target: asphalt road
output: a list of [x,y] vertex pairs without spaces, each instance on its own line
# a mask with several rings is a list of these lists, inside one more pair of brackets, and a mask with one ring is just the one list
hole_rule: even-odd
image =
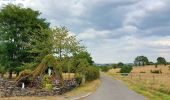
[[86,98],[83,99],[85,100],[145,100],[147,99],[143,96],[129,89],[123,84],[117,80],[115,80],[110,77],[103,74],[101,75],[101,79],[102,83],[101,84],[95,93],[92,94]]

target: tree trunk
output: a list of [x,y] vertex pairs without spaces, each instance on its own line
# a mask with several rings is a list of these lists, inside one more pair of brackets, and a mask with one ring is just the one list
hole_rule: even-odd
[[9,73],[8,79],[12,79],[12,70],[10,70]]
[[17,71],[16,76],[19,76],[19,72],[18,73]]

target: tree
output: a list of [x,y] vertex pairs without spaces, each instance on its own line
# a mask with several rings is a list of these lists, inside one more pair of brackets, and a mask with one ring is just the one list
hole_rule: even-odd
[[0,73],[1,77],[3,77],[5,73],[6,72],[5,67],[0,64]]
[[134,64],[138,66],[139,64],[139,66],[143,65],[143,66],[148,64],[149,62],[148,58],[144,56],[137,56],[135,59]]
[[158,57],[157,60],[157,64],[162,64],[166,65],[167,63],[165,59],[166,58],[160,57]]
[[[0,60],[1,64],[9,71],[9,78],[13,77],[12,76],[12,72],[15,71],[16,71],[16,69],[22,66],[23,66],[24,63],[27,63],[34,62],[42,60],[38,58],[44,58],[42,57],[46,54],[43,52],[49,52],[51,51],[44,48],[49,48],[47,45],[47,47],[44,45],[46,41],[47,40],[48,40],[50,33],[46,32],[46,29],[47,31],[49,27],[49,23],[47,23],[45,19],[38,17],[40,16],[40,12],[36,11],[31,10],[33,9],[27,8],[22,8],[18,6],[14,5],[8,5],[4,7],[3,7],[0,12],[0,38],[1,44],[0,42],[0,47],[2,47],[1,56],[4,58]],[[43,49],[41,48],[39,47],[43,47]]]
[[53,45],[54,43],[53,50],[54,54],[62,60],[63,58],[73,56],[73,54],[78,53],[84,50],[84,47],[80,45],[80,41],[77,41],[76,36],[70,36],[69,34],[69,30],[65,27],[54,27],[53,29],[52,27],[53,39]]
[[119,67],[121,67],[125,65],[121,62],[120,62],[116,65]]
[[126,66],[122,66],[120,70],[120,73],[130,73],[132,70],[133,69],[132,66],[130,66],[124,65]]
[[78,53],[74,53],[73,57],[76,59],[86,59],[89,64],[92,65],[93,65],[94,61],[93,61],[91,56],[90,55],[87,51],[82,51]]

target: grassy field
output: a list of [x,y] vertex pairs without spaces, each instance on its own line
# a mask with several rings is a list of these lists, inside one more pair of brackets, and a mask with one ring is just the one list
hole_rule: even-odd
[[[114,78],[121,80],[126,83],[129,87],[137,92],[142,94],[149,98],[151,99],[149,100],[170,100],[170,74],[169,65],[167,66],[158,66],[156,69],[155,66],[150,66],[138,67],[134,67],[131,73],[127,76],[122,76],[121,74],[117,73],[121,69],[112,69],[108,71],[108,74],[112,76],[114,76]],[[161,70],[162,72],[162,74],[154,74],[149,71],[151,70]]]
[[[150,73],[151,70],[161,70],[163,74],[164,73],[170,73],[170,65],[165,65],[167,66],[162,65],[158,65],[157,68],[153,65],[149,65],[145,66],[137,66],[139,67],[135,66],[133,68],[132,73],[143,73],[141,72],[146,73]],[[120,70],[120,68],[115,68],[117,69],[113,69],[109,70],[109,72],[114,73],[118,73]]]

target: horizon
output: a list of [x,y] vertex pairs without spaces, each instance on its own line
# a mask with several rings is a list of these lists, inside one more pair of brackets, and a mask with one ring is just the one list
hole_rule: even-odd
[[86,46],[88,51],[91,55],[95,63],[102,63],[100,64],[109,63],[116,63],[121,62],[126,63],[133,62],[136,56],[144,55],[144,56],[148,57],[149,61],[156,62],[156,58],[160,56],[165,58],[169,63],[170,59],[170,55],[168,55],[170,52],[170,14],[169,16],[170,9],[169,5],[170,1],[166,0],[140,0],[142,1],[136,0],[128,0],[124,1],[120,0],[96,0],[92,1],[86,0],[87,1],[81,0],[72,0],[68,1],[64,0],[63,1],[55,0],[56,1],[36,0],[33,1],[29,0],[1,0],[0,5],[0,9],[5,4],[11,3],[16,4],[22,5],[24,7],[29,7],[33,9],[42,12],[41,17],[47,19],[47,21],[51,23],[51,27],[56,26],[66,26],[70,30],[70,34],[77,36],[78,40],[83,40],[82,43]]

